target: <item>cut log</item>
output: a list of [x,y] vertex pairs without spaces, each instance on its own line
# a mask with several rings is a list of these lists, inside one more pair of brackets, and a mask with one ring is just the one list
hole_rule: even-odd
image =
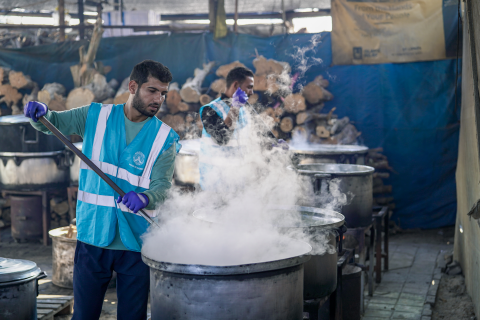
[[302,141],[306,141],[308,137],[308,133],[307,129],[303,126],[298,126],[298,125],[293,129],[292,134],[292,138],[294,139],[298,139]]
[[211,87],[210,85],[211,90],[217,93],[222,93],[226,92],[226,80],[222,78],[221,78],[212,82]]
[[113,98],[115,94],[115,90],[107,83],[106,78],[105,76],[98,73],[93,76],[92,82],[83,87],[90,90],[94,95],[95,96],[94,101],[100,102],[109,98]]
[[29,101],[38,101],[38,95],[39,89],[38,85],[35,85],[35,86],[32,90],[30,94],[25,94],[23,97],[22,101],[22,105],[26,105]]
[[280,130],[283,132],[287,133],[292,131],[294,126],[294,120],[290,117],[287,116],[282,119],[280,123]]
[[248,99],[248,101],[251,105],[255,104],[258,100],[259,97],[258,94],[254,93],[256,94],[251,95]]
[[0,85],[0,95],[2,98],[0,99],[0,103],[5,102],[6,103],[8,107],[12,107],[12,105],[17,105],[20,100],[21,100],[23,96],[22,94],[18,92],[18,90],[11,85],[9,84],[3,84],[5,85]]
[[68,95],[66,102],[66,106],[67,110],[68,110],[80,107],[85,105],[89,105],[93,102],[95,101],[95,95],[90,89],[81,87],[82,88],[76,88],[71,91]]
[[305,98],[300,94],[290,94],[285,98],[283,102],[285,111],[292,113],[297,113],[306,110]]
[[11,109],[12,113],[10,114],[15,115],[23,114],[23,108],[21,108],[16,105],[12,105]]
[[175,82],[170,84],[168,94],[167,92],[166,103],[168,108],[176,109],[176,108],[181,101],[181,98],[179,92],[179,86],[177,82]]
[[38,101],[42,102],[48,105],[49,105],[50,101],[55,97],[54,95],[56,94],[60,96],[65,96],[66,92],[65,88],[62,84],[58,83],[48,83],[50,84],[45,84],[41,91],[38,92]]
[[35,84],[28,75],[24,75],[23,72],[20,72],[10,71],[8,76],[9,80],[11,86],[18,89],[33,89],[35,85]]
[[207,104],[211,102],[212,100],[212,99],[209,95],[205,94],[202,94],[199,99],[200,103],[202,106]]
[[129,87],[130,78],[128,77],[124,79],[120,85],[120,86],[117,91],[115,97],[119,96],[126,92],[129,92]]
[[185,130],[185,120],[183,116],[184,115],[179,114],[175,115],[167,114],[168,115],[164,116],[161,120],[173,129],[177,134],[182,135]]
[[[79,49],[80,62],[76,65],[70,67],[75,87],[81,87],[86,85],[93,81],[94,74],[100,74],[108,72],[108,68],[99,63],[95,64],[94,63],[97,51],[104,31],[102,27],[102,19],[99,17],[96,22],[93,31],[91,39],[89,45],[87,53],[83,45]],[[93,65],[96,68],[92,68]]]
[[350,119],[348,117],[344,117],[341,119],[339,119],[334,122],[330,130],[331,135],[332,134],[335,134],[341,131],[350,123]]
[[129,98],[130,94],[130,92],[125,92],[117,96],[113,99],[113,104],[123,104],[127,102]]
[[313,82],[319,86],[325,88],[329,86],[329,82],[328,80],[323,78],[324,77],[320,75],[316,77]]
[[54,98],[49,101],[48,107],[50,110],[57,111],[62,111],[66,110],[66,98],[62,96],[55,93],[54,94]]
[[375,178],[377,177],[383,179],[388,179],[390,177],[390,173],[386,172],[374,172],[373,177]]
[[271,59],[267,59],[263,56],[259,55],[253,60],[253,64],[256,70],[255,75],[266,75],[275,74],[279,75],[283,72],[289,73],[291,69],[289,64],[285,62],[282,62]]
[[169,108],[170,115],[171,114],[176,114],[180,112],[184,112],[189,111],[189,105],[184,102],[180,102],[176,107]]
[[311,82],[304,87],[302,93],[306,100],[307,101],[311,104],[316,104],[322,101],[326,101],[331,100],[333,99],[333,95],[324,88],[318,85],[314,82]]
[[207,75],[210,71],[214,64],[214,62],[212,62],[203,65],[203,69],[196,68],[194,72],[194,78],[189,78],[186,82],[182,87],[180,91],[181,96],[184,101],[190,103],[195,102],[199,102],[201,85],[203,81]]
[[373,193],[376,194],[388,193],[392,193],[392,186],[390,185],[385,185],[381,186],[378,187],[374,188],[373,189]]
[[267,91],[268,87],[267,82],[267,77],[264,75],[255,75],[254,78],[254,86],[253,90],[256,91]]
[[101,102],[103,104],[114,104],[114,98],[109,98]]
[[0,67],[0,79],[1,83],[0,84],[8,83],[9,79],[9,74],[11,70],[10,68],[2,67]]
[[390,167],[388,161],[384,160],[380,160],[382,161],[374,162],[369,162],[369,165],[373,167],[377,170],[382,169],[391,170],[389,171],[394,171],[392,167]]
[[358,132],[356,128],[351,124],[349,124],[345,126],[345,127],[341,132],[335,135],[334,134],[334,138],[339,142],[337,143],[347,145],[356,144],[357,140],[357,139],[361,134],[361,132]]
[[235,61],[231,63],[226,65],[223,65],[218,68],[216,72],[216,75],[220,77],[227,78],[228,73],[233,69],[237,67],[242,67],[246,68],[244,64],[238,61]]
[[330,136],[330,132],[323,126],[317,126],[316,129],[316,135],[321,138],[329,138]]
[[195,114],[189,113],[185,116],[185,123],[188,124],[192,124],[195,120]]
[[297,125],[299,125],[303,124],[308,120],[311,118],[311,114],[308,112],[299,112],[296,117],[296,121]]

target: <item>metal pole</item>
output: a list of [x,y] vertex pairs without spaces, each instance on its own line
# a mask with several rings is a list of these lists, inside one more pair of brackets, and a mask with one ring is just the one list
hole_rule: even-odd
[[[58,4],[59,22],[59,26],[64,26],[65,24],[65,17],[64,4],[64,0],[58,0]],[[65,30],[64,28],[60,28],[59,31],[59,41],[62,42],[65,40]]]
[[79,25],[79,36],[80,40],[84,39],[84,7],[83,0],[78,0],[78,7]]
[[[121,189],[102,171],[89,159],[78,149],[50,122],[43,116],[38,119],[44,125],[58,138],[73,152],[84,162],[96,173],[111,187],[122,197],[125,195],[125,192]],[[139,210],[139,214],[152,225],[159,227],[157,223],[142,210]]]
[[235,5],[234,22],[234,32],[237,33],[238,33],[238,0],[235,0]]

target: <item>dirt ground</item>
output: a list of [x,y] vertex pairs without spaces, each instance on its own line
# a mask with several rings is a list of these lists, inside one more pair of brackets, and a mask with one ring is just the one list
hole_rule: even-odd
[[466,290],[464,275],[457,275],[453,276],[444,274],[441,279],[437,295],[435,306],[433,309],[432,320],[472,320],[476,319],[472,300]]

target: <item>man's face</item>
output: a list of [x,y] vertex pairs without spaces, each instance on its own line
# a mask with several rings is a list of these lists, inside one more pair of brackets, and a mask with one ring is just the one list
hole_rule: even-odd
[[165,99],[165,95],[166,95],[168,91],[168,87],[169,83],[165,83],[153,77],[149,76],[147,82],[143,83],[139,89],[137,84],[135,83],[136,87],[136,91],[132,102],[132,106],[139,112],[143,115],[149,117],[153,117],[158,111]]
[[253,90],[254,84],[254,78],[252,77],[246,77],[244,81],[238,85],[237,83],[237,88],[240,87],[247,95],[249,97],[254,94]]

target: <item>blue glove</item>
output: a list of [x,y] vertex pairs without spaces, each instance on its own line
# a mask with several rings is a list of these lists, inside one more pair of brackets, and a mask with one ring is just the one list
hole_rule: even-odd
[[284,150],[289,150],[289,146],[287,142],[282,139],[279,139],[277,143],[273,144],[272,147],[276,147],[281,148]]
[[239,108],[243,106],[248,100],[248,97],[246,93],[239,87],[233,95],[232,98],[232,105],[235,107]]
[[39,117],[45,116],[48,110],[48,107],[43,103],[35,101],[29,101],[24,107],[24,114],[25,116],[30,118],[35,122],[37,122]]
[[122,202],[125,206],[135,213],[136,213],[141,209],[145,208],[149,204],[149,200],[147,196],[143,194],[139,193],[135,193],[134,191],[130,191],[123,196],[123,200],[121,196],[118,197],[117,202],[118,203]]

